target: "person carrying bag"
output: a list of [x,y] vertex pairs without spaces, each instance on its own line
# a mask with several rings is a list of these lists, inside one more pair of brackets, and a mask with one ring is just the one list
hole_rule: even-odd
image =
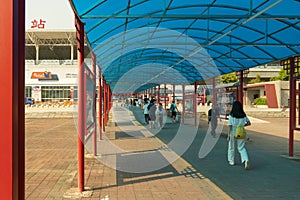
[[247,151],[245,147],[245,144],[247,136],[244,126],[248,126],[251,125],[250,121],[246,115],[243,109],[242,105],[239,101],[235,101],[232,106],[232,109],[229,115],[228,124],[229,127],[228,131],[228,135],[227,139],[228,143],[228,161],[230,165],[234,165],[235,164],[234,160],[235,156],[235,142],[237,145],[237,149],[240,154],[241,158],[241,162],[244,163],[244,166],[246,170],[250,169],[250,164],[248,155]]

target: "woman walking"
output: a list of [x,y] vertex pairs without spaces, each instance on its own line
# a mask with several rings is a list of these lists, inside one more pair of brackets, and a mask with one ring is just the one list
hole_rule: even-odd
[[232,106],[232,109],[229,115],[228,125],[229,127],[228,135],[227,139],[228,143],[228,161],[230,165],[234,165],[235,164],[234,160],[235,154],[234,156],[235,150],[235,142],[237,143],[237,147],[238,151],[240,154],[241,158],[241,162],[244,163],[245,167],[246,170],[250,169],[250,164],[247,151],[245,147],[245,143],[247,136],[245,138],[241,139],[237,139],[234,137],[236,130],[237,127],[241,125],[242,126],[246,126],[251,125],[251,124],[243,109],[242,105],[239,101],[235,101]]
[[164,110],[162,104],[163,103],[159,103],[158,108],[156,110],[155,115],[156,113],[156,117],[158,128],[158,129],[162,129],[163,125],[163,120]]

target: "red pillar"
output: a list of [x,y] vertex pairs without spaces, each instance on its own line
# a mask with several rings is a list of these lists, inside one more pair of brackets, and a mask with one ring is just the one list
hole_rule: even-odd
[[289,156],[294,156],[294,130],[296,126],[296,122],[295,124],[296,118],[296,79],[294,76],[295,69],[294,57],[290,57],[292,58],[289,58],[290,68],[290,100],[289,125]]
[[24,78],[25,74],[24,65],[25,67],[24,60],[25,28],[25,5],[24,0],[9,0],[5,1],[1,1],[0,11],[1,15],[0,26],[0,50],[1,54],[0,65],[1,69],[0,76],[1,83],[0,88],[1,95],[5,95],[5,98],[1,98],[0,109],[1,132],[0,147],[0,161],[1,165],[0,176],[0,193],[1,199],[9,200],[16,199],[20,200],[25,198],[25,187],[24,180],[25,162],[24,158],[25,152],[24,104]]
[[181,122],[184,123],[185,111],[185,85],[182,85],[182,94],[183,98],[182,99],[182,109]]
[[160,84],[158,87],[157,99],[158,97],[158,103],[160,103]]
[[103,121],[102,108],[102,102],[103,104],[102,99],[102,79],[101,68],[99,68],[98,76],[99,78],[98,95],[98,110],[99,108],[98,116],[99,132],[99,140],[102,140],[102,130],[103,126],[102,119]]
[[197,84],[195,81],[194,86],[194,91],[193,102],[194,104],[193,103],[194,115],[194,126],[197,126]]
[[166,84],[164,84],[164,100],[165,98],[164,105],[164,109],[166,110],[167,99],[166,90]]
[[206,88],[203,89],[204,93],[203,98],[203,102],[205,105],[206,101]]
[[[300,105],[300,97],[299,99],[300,95],[300,83],[298,83],[298,91],[297,88],[295,92],[297,93],[298,97],[298,105]],[[298,125],[300,125],[300,117],[298,117]],[[300,109],[298,109],[298,116],[300,116]]]
[[111,109],[112,105],[112,100],[111,96],[112,98],[111,91],[111,90],[108,84],[107,83],[108,97],[108,107],[107,118],[107,122],[109,118],[109,113]]
[[240,74],[239,78],[239,82],[240,84],[238,88],[238,102],[239,100],[242,105],[243,107],[243,89],[244,79],[243,70],[241,70],[239,74]]
[[98,155],[97,154],[97,124],[96,109],[97,111],[96,106],[96,97],[95,99],[96,95],[96,57],[94,53],[92,53],[92,59],[93,73],[94,77],[93,75],[94,89],[94,101],[93,101],[95,112],[94,116],[93,116],[95,124],[95,128],[93,134],[93,142],[94,152],[94,156]]
[[172,90],[172,101],[175,101],[175,85],[173,85]]
[[78,50],[78,72],[79,70],[78,76],[79,80],[78,97],[78,189],[81,193],[84,189],[84,131],[85,133],[84,126],[85,128],[84,121],[84,117],[85,113],[84,106],[84,70],[83,64],[84,60],[84,25],[76,15],[75,22],[76,30],[78,42],[77,44]]
[[106,108],[107,110],[106,104],[107,100],[106,102],[106,95],[107,97],[106,92],[106,85],[105,80],[102,76],[103,90],[103,130],[105,133],[106,119]]
[[212,102],[213,106],[217,106],[217,98],[216,95],[217,97],[216,93],[217,95],[216,90],[216,85],[215,78],[212,78],[212,83],[213,97]]

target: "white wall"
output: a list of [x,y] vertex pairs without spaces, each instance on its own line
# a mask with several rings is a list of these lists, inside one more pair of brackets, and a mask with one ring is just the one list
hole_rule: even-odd
[[[74,21],[74,14],[68,1],[69,0],[26,0],[26,14],[25,18],[26,30],[35,30],[39,31],[48,30],[75,30]],[[45,22],[45,27],[44,29],[38,28],[31,28],[32,24],[33,25],[32,21],[36,20],[38,21],[41,19],[47,22]]]

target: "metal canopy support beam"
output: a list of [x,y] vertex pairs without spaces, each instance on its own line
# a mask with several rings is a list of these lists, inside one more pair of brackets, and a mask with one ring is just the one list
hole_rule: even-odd
[[175,85],[173,85],[172,90],[172,101],[175,101]]
[[290,105],[289,128],[289,156],[294,156],[294,131],[296,127],[296,83],[297,79],[295,76],[295,66],[294,57],[292,57],[288,59],[290,64]]
[[164,109],[166,110],[167,99],[166,88],[166,84],[164,84]]
[[158,89],[157,95],[158,103],[162,102],[160,100],[160,89],[161,89],[159,84]]
[[220,20],[229,19],[249,19],[254,17],[257,19],[295,19],[295,20],[299,19],[299,16],[295,15],[296,16],[290,15],[261,15],[256,17],[255,15],[204,15],[177,15],[173,14],[161,15],[157,14],[151,15],[146,15],[130,14],[126,15],[122,14],[124,15],[89,15],[83,16],[80,18],[85,19],[102,19],[100,18],[107,19],[127,19],[131,18],[138,19],[136,18],[151,19],[161,18],[166,19],[186,19],[184,20],[193,19],[215,20],[222,19]]
[[76,14],[75,17],[75,24],[78,42],[77,44],[78,52],[78,76],[79,80],[78,97],[78,188],[79,192],[83,192],[84,190],[84,143],[85,123],[84,125],[85,120],[84,119],[85,114],[84,106],[85,108],[84,101],[84,65],[83,66],[84,60],[84,25],[77,16]]
[[194,88],[193,103],[194,117],[194,124],[195,128],[197,125],[197,82],[195,82],[194,84]]
[[184,122],[185,114],[185,85],[182,85],[182,112],[181,117],[181,121],[184,125],[185,120]]
[[[94,95],[93,102],[93,106],[95,110],[95,111],[97,110],[96,107],[96,84],[97,86],[96,81],[96,57],[94,53],[92,53],[92,66],[93,76],[94,74],[93,79],[94,88],[93,91],[94,89],[93,93]],[[94,135],[93,139],[94,155],[95,157],[97,154],[97,125],[96,121],[97,117],[97,113],[95,112],[93,115],[93,117],[95,124],[95,128],[93,132],[93,137]]]
[[98,87],[98,111],[99,109],[98,116],[99,133],[99,140],[102,140],[102,135],[103,125],[102,121],[103,122],[102,108],[103,100],[102,101],[103,97],[102,95],[103,93],[102,80],[102,76],[101,69],[99,66],[98,71],[99,82]]
[[24,67],[25,53],[24,47],[25,41],[24,29],[25,19],[25,0],[8,0],[1,2],[0,11],[1,15],[0,26],[0,49],[1,55],[0,64],[1,68],[0,79],[3,84],[0,84],[0,89],[1,93],[6,95],[5,100],[2,98],[0,105],[1,134],[0,145],[0,161],[1,165],[0,176],[0,189],[1,199],[10,200],[21,200],[25,198],[25,159],[24,161],[25,153],[24,103],[24,89],[25,85],[24,81],[25,73]]
[[212,88],[213,96],[212,103],[214,107],[217,106],[217,95],[216,86],[216,82],[215,78],[212,78]]
[[243,93],[244,77],[244,73],[242,69],[240,72],[239,70],[239,82],[240,84],[238,88],[238,96],[237,100],[242,104],[243,107]]
[[103,130],[105,133],[106,120],[107,104],[107,95],[106,82],[104,78],[105,77],[102,77],[103,87]]

